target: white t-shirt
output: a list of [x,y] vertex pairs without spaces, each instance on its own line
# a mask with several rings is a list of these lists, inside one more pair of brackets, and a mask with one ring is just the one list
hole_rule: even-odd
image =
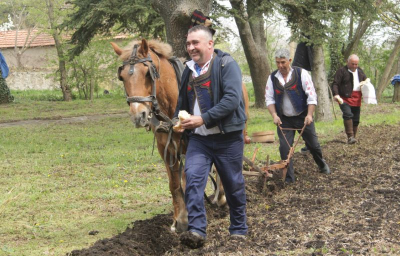
[[356,68],[355,72],[353,72],[349,69],[348,71],[352,73],[353,75],[353,91],[361,91],[360,83],[357,69]]

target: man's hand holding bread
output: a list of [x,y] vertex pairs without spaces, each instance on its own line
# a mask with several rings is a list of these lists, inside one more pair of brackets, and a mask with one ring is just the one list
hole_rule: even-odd
[[190,115],[187,111],[183,110],[180,110],[178,116],[179,120],[177,124],[174,126],[173,127],[174,132],[178,132],[180,133],[184,131],[186,129],[194,129],[204,124],[203,119],[202,120],[201,116],[196,116]]

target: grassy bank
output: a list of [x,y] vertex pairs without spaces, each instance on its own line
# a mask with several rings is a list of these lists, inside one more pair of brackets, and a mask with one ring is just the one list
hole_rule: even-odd
[[[153,135],[142,129],[135,129],[127,117],[115,116],[110,115],[100,119],[69,123],[57,123],[35,124],[0,128],[0,214],[2,221],[0,228],[0,255],[62,255],[73,250],[88,247],[99,239],[113,236],[121,232],[135,220],[149,218],[161,213],[170,213],[172,209],[166,174],[160,157],[156,151],[152,156]],[[77,100],[71,102],[34,100],[26,96],[18,96],[15,103],[7,105],[0,105],[0,122],[8,122],[13,120],[48,119],[85,115],[116,113],[127,113],[128,109],[123,95],[113,95],[89,101]],[[386,123],[391,124],[400,122],[400,106],[396,104],[382,104],[375,106],[362,106],[362,126]],[[248,126],[249,133],[275,129],[267,110],[251,108]],[[316,123],[318,133],[322,144],[342,132],[342,122],[338,108],[336,109],[337,120],[327,123]],[[256,147],[260,148],[256,159],[263,160],[268,154],[272,160],[279,160],[277,142],[270,144],[251,144],[245,146],[245,155],[250,158]],[[98,235],[89,235],[89,231],[98,231]]]

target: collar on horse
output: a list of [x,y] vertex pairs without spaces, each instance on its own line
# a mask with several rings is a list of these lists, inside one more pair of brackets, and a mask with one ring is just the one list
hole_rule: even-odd
[[152,106],[150,113],[155,115],[156,119],[159,121],[163,121],[169,123],[171,126],[172,122],[171,119],[166,115],[159,109],[159,105],[156,96],[156,81],[161,77],[156,67],[153,63],[152,59],[149,52],[146,58],[139,58],[137,54],[137,49],[138,51],[139,44],[135,44],[130,57],[127,61],[123,61],[123,65],[119,67],[118,72],[118,78],[122,81],[120,74],[125,65],[130,65],[128,74],[131,75],[134,73],[134,66],[139,63],[141,63],[149,67],[149,71],[152,82],[152,90],[151,95],[146,97],[140,96],[130,96],[132,97],[127,96],[126,99],[128,104],[138,102],[138,103],[151,102]]

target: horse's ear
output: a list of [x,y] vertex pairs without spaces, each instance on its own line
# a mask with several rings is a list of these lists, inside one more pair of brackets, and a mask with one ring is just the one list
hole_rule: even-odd
[[140,47],[139,51],[143,56],[147,56],[149,49],[148,43],[147,43],[146,39],[142,39],[141,47]]
[[112,46],[116,54],[119,56],[122,54],[122,50],[121,49],[118,45],[113,42],[110,42],[110,43]]

